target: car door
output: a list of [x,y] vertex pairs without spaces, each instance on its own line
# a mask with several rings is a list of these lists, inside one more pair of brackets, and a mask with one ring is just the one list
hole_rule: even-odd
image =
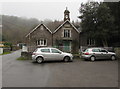
[[63,58],[62,52],[57,49],[51,48],[51,56],[52,60],[62,60]]
[[108,51],[104,49],[99,50],[101,51],[101,59],[107,59],[108,57]]
[[50,60],[51,59],[51,55],[50,50],[49,48],[43,48],[42,50],[41,48],[41,53],[39,53],[43,56],[44,60]]
[[99,49],[95,48],[97,49],[92,49],[92,54],[97,58],[95,59],[100,59],[101,58],[101,54],[100,49]]

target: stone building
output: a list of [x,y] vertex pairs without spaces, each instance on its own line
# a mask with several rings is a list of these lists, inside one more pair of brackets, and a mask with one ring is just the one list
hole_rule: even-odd
[[64,19],[63,23],[59,25],[56,29],[52,30],[54,29],[49,29],[49,27],[45,26],[45,24],[44,23],[40,24],[34,28],[31,32],[26,35],[26,42],[29,49],[29,51],[33,51],[34,50],[38,47],[51,47],[49,46],[59,48],[61,50],[67,52],[77,53],[79,50],[80,42],[79,35],[80,37],[80,32],[70,21],[70,13],[67,9],[66,7],[66,10],[64,12]]

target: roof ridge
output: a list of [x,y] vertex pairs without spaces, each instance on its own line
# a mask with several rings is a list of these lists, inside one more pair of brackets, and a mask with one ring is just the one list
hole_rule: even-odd
[[32,30],[24,37],[27,37],[38,28],[38,27],[42,25],[52,34],[52,32],[45,24],[41,23],[39,24]]

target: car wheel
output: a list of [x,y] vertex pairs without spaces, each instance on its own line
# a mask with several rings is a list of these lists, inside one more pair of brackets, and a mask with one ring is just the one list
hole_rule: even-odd
[[40,63],[39,64],[43,62],[43,58],[42,57],[38,57],[36,61],[38,62],[36,63]]
[[91,61],[95,61],[95,57],[93,56],[91,56],[90,59]]
[[65,57],[64,60],[66,62],[70,61],[70,57]]
[[115,60],[116,58],[113,54],[111,57],[111,60]]

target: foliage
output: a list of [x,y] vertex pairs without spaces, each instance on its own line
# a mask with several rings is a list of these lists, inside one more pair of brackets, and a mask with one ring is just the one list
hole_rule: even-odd
[[11,47],[12,45],[12,43],[11,43],[6,42],[2,44],[6,47]]
[[4,52],[1,54],[0,55],[4,55],[12,53],[10,52]]
[[103,44],[103,46],[108,46],[108,41],[110,37],[110,35],[113,29],[114,25],[113,26],[114,21],[114,17],[110,14],[110,10],[105,3],[91,2],[87,2],[89,3],[83,4],[82,2],[80,10],[81,16],[79,17],[82,21],[82,24],[81,22],[83,32],[86,32],[88,35],[88,37],[93,38],[97,40],[97,39],[101,40],[101,41]]
[[[47,19],[43,20],[45,21],[39,21],[38,19],[32,18],[28,18],[30,19],[21,17],[14,16],[2,15],[2,16],[0,15],[2,18],[2,26],[3,24],[2,31],[3,32],[2,36],[1,35],[2,39],[2,41],[6,41],[14,44],[20,43],[24,43],[25,37],[29,32],[35,28],[38,24],[43,23],[53,32],[63,21],[54,20],[54,21]],[[76,22],[75,23],[76,25]]]
[[3,33],[2,38],[3,36],[2,40],[5,41],[13,43],[19,43],[23,42],[25,35],[37,25],[39,24],[39,21],[36,19],[32,18],[30,19],[19,17],[14,16],[2,15],[2,26],[3,24],[2,31]]
[[111,35],[110,40],[111,45],[118,46],[116,47],[120,46],[120,35],[119,37],[120,31],[120,2],[111,2],[113,3],[109,2],[105,2],[105,4],[109,7],[111,11],[110,12],[112,16],[114,16],[115,21],[114,22],[114,30],[113,30]]

